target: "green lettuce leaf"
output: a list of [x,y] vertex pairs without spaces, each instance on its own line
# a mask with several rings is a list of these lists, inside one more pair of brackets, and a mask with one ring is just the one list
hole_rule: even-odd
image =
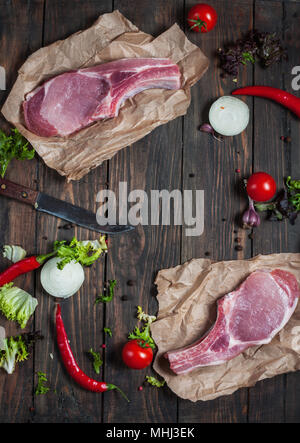
[[161,381],[160,381],[154,377],[152,376],[146,376],[146,381],[151,385],[159,388],[164,386],[165,384],[165,380]]
[[128,336],[129,339],[133,340],[135,339],[143,341],[153,349],[157,348],[156,347],[155,343],[152,337],[150,327],[152,323],[156,320],[156,316],[152,316],[144,312],[141,306],[137,306],[137,317],[140,321],[144,323],[144,325],[142,329],[140,329],[137,325],[135,328],[133,332],[131,332]]
[[50,389],[48,385],[47,386],[48,380],[46,374],[43,372],[39,371],[37,372],[38,380],[37,386],[35,390],[35,395],[42,395],[47,393]]
[[79,241],[74,237],[70,243],[63,241],[56,241],[54,244],[54,249],[61,260],[57,265],[59,269],[63,269],[65,265],[69,263],[74,260],[74,261],[79,263],[83,266],[89,266],[93,264],[102,254],[102,253],[107,251],[107,247],[106,240],[105,236],[100,236],[99,240],[93,241]]
[[23,330],[26,325],[29,319],[34,312],[36,308],[38,303],[37,299],[33,297],[25,291],[17,287],[13,287],[13,283],[9,283],[0,288],[0,309],[4,315],[8,320],[17,321]]
[[18,356],[19,348],[18,340],[16,340],[12,337],[3,340],[3,350],[1,351],[0,362],[0,367],[2,367],[8,374],[12,374],[15,368],[15,364],[17,360]]
[[6,258],[14,263],[15,263],[25,258],[27,254],[27,253],[22,247],[15,245],[4,245],[3,248],[3,257]]
[[35,156],[35,151],[17,129],[12,129],[11,134],[7,135],[0,129],[0,176],[3,178],[6,172],[7,168],[9,164],[12,159],[25,160],[30,160]]
[[95,351],[91,348],[89,351],[89,353],[93,359],[93,367],[96,373],[98,374],[100,373],[100,369],[103,364],[103,361],[101,357],[100,353],[99,353]]
[[106,303],[110,302],[113,300],[114,296],[114,289],[117,283],[117,281],[115,280],[109,280],[107,290],[104,296],[104,294],[100,294],[96,299],[95,302],[97,305],[99,302]]
[[3,339],[3,345],[0,351],[0,368],[2,368],[9,374],[13,373],[17,362],[22,362],[26,360],[30,357],[30,352],[33,345],[36,341],[43,338],[38,331],[34,332],[30,332],[26,333],[16,336],[11,336]]

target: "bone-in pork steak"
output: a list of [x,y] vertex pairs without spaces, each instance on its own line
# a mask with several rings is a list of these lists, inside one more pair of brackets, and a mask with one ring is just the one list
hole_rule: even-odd
[[177,374],[187,373],[198,367],[221,364],[233,358],[252,346],[269,343],[272,339],[286,324],[295,310],[300,294],[298,282],[293,274],[279,269],[273,270],[257,270],[250,274],[237,290],[227,294],[218,300],[217,304],[218,310],[216,322],[206,335],[192,345],[173,351],[168,352],[164,355],[169,361],[171,369]]
[[144,90],[154,88],[179,89],[181,83],[180,79],[181,75],[178,66],[168,59],[144,58],[124,59],[74,71],[63,73],[49,80],[28,94],[23,104],[24,116],[27,129],[36,134],[43,137],[58,136],[67,136],[89,125],[97,120],[116,117],[122,104],[128,98]]

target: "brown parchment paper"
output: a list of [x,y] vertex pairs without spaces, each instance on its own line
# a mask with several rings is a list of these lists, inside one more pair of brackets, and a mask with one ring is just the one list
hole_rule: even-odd
[[[55,169],[60,174],[67,177],[68,181],[79,179],[123,148],[139,140],[158,126],[186,113],[190,100],[190,87],[200,79],[208,67],[208,60],[199,48],[190,42],[177,24],[176,24],[156,38],[141,31],[117,10],[112,13],[104,14],[88,29],[74,34],[64,40],[56,42],[33,53],[21,67],[16,82],[1,111],[6,119],[16,127],[29,141],[48,166]],[[126,101],[120,112],[118,117],[98,122],[66,138],[62,137],[45,138],[37,136],[25,128],[21,105],[26,94],[48,79],[64,72],[124,58],[135,58],[138,57],[166,57],[178,64],[182,74],[182,89],[175,91],[159,89],[147,90]]]
[[300,284],[300,254],[292,253],[281,253],[283,254],[261,255],[249,260],[225,261],[214,263],[207,259],[195,259],[171,269],[166,269],[159,272],[156,279],[159,307],[158,319],[153,323],[151,329],[153,337],[158,347],[158,351],[154,364],[154,368],[166,381],[171,390],[180,397],[193,401],[214,399],[220,396],[231,394],[239,388],[253,386],[257,381],[291,371],[300,370],[300,302],[288,323],[274,339],[269,344],[250,348],[235,358],[221,365],[199,368],[187,374],[181,375],[176,375],[169,369],[169,365],[163,355],[166,351],[173,350],[192,343],[200,338],[213,324],[216,318],[216,300],[220,297],[233,290],[254,270],[262,268],[278,268],[292,272]]

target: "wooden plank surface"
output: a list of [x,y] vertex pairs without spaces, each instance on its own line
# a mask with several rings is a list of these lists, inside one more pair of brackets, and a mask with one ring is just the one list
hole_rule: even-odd
[[[187,115],[184,119],[184,128],[183,189],[203,189],[205,193],[205,221],[204,234],[199,237],[186,237],[184,231],[182,239],[182,262],[195,257],[208,257],[214,260],[222,260],[251,257],[251,242],[248,237],[247,231],[240,229],[235,220],[236,216],[243,210],[245,203],[244,196],[233,190],[238,189],[238,184],[243,174],[247,174],[251,166],[252,154],[252,131],[250,125],[241,135],[222,142],[216,141],[205,133],[199,131],[200,124],[208,121],[208,110],[212,102],[221,95],[228,95],[235,86],[231,78],[222,79],[218,67],[218,60],[214,55],[217,49],[234,40],[236,33],[243,34],[252,28],[253,11],[251,2],[239,2],[235,8],[230,8],[225,15],[220,16],[218,26],[214,35],[208,34],[204,36],[197,34],[189,35],[194,43],[200,44],[204,52],[211,59],[211,65],[203,80],[192,92],[192,102]],[[223,397],[207,403],[201,402],[187,406],[188,401],[179,400],[179,416],[181,422],[218,422],[222,421],[235,422],[244,422],[247,418],[247,389],[243,389],[230,396]],[[239,84],[251,83],[252,75],[252,69],[244,70],[239,79]],[[224,1],[215,0],[210,4],[220,11],[224,6]],[[242,251],[236,251],[236,237],[241,239]],[[194,1],[188,1],[186,5],[187,9],[193,5]],[[229,201],[225,196],[229,194],[234,196]],[[250,97],[247,101],[251,109],[252,101]],[[241,173],[235,173],[236,169],[240,169]]]
[[[6,69],[7,90],[11,88],[17,76],[17,71],[26,58],[34,51],[40,48],[42,44],[43,14],[43,1],[38,0],[29,2],[1,2],[0,9],[0,65]],[[8,375],[1,370],[0,385],[0,423],[15,421],[20,422],[26,422],[31,419],[33,375],[34,367],[34,362],[32,358],[24,367],[17,367],[13,375]],[[20,205],[16,202],[1,199],[0,208],[1,215],[0,244],[19,244],[32,254],[36,253],[36,215],[28,205]],[[31,161],[23,162],[13,161],[7,173],[7,178],[16,182],[21,176],[23,185],[36,189],[37,167],[39,162],[37,158]],[[16,285],[33,294],[35,284],[30,275],[19,277],[16,281]],[[5,326],[7,336],[21,333],[19,327],[13,322],[6,322],[1,315],[1,324]],[[1,108],[7,95],[6,91],[0,91],[0,104]],[[0,265],[1,271],[9,265],[9,261],[2,259]],[[8,126],[1,116],[1,127],[7,130]],[[28,324],[26,330],[32,329],[33,319]]]
[[[35,365],[36,371],[42,371],[49,375],[50,386],[56,391],[47,396],[35,396],[33,418],[35,422],[95,422],[101,421],[102,407],[102,397],[79,388],[76,384],[71,382],[67,373],[63,370],[55,343],[55,337],[53,329],[54,299],[45,293],[38,284],[36,289],[40,304],[36,315],[37,319],[37,328],[43,330],[46,340],[37,344],[35,355]],[[102,305],[95,306],[95,299],[104,279],[105,269],[105,260],[101,260],[96,265],[85,271],[86,280],[84,285],[78,294],[62,303],[62,313],[69,338],[75,355],[81,368],[92,376],[93,372],[90,360],[87,356],[87,352],[90,348],[99,351],[103,342],[103,318]],[[62,39],[73,33],[91,26],[97,17],[105,12],[112,10],[111,0],[100,2],[89,0],[84,2],[84,9],[81,1],[68,0],[63,2],[63,8],[60,0],[45,2],[44,46],[57,40]],[[79,181],[66,184],[65,179],[61,177],[54,171],[41,164],[39,171],[39,184],[40,190],[47,190],[47,193],[61,199],[91,210],[96,211],[96,195],[99,190],[106,186],[107,176],[106,166],[94,171]],[[71,230],[59,229],[66,224],[61,220],[51,217],[39,215],[37,225],[37,231],[44,234],[48,237],[45,241],[42,235],[37,236],[39,251],[47,245],[50,251],[54,239],[69,240],[75,235],[79,239],[97,239],[97,234],[81,228],[75,227]],[[66,11],[72,11],[72,15],[66,20]],[[53,360],[49,357],[53,353]],[[37,381],[35,376],[35,385]]]
[[[146,374],[151,376],[151,370],[143,371],[130,376],[131,371],[122,367],[120,351],[116,354],[115,349],[121,349],[125,339],[137,324],[136,313],[136,306],[140,305],[149,313],[158,311],[153,284],[156,272],[161,268],[171,267],[180,261],[180,226],[138,226],[134,232],[119,239],[113,239],[108,262],[108,278],[115,278],[119,283],[119,296],[115,302],[107,306],[106,318],[108,326],[120,321],[120,326],[115,328],[105,367],[105,376],[107,380],[124,380],[122,387],[130,394],[131,402],[129,406],[117,397],[104,397],[104,422],[131,422],[133,416],[137,422],[177,422],[177,399],[173,393],[145,387],[143,391],[138,391],[138,387],[143,384]],[[165,190],[181,189],[182,135],[182,122],[180,118],[158,128],[147,137],[122,151],[110,161],[109,187],[118,195],[119,182],[128,182],[128,194],[131,190],[142,189],[150,196],[150,190]],[[157,35],[165,30],[175,22],[182,19],[182,0],[167,3],[163,0],[155,2],[155,11],[152,3],[146,0],[139,0],[139,8],[130,0],[115,0],[114,6],[140,28],[152,35]],[[136,283],[131,288],[126,284],[130,279]],[[120,301],[121,295],[127,295],[128,301]],[[140,10],[148,20],[141,19]],[[164,146],[171,146],[169,152],[165,151]]]
[[[289,54],[289,58],[285,63],[284,69],[283,86],[290,92],[299,95],[299,91],[295,92],[292,88],[292,80],[293,78],[291,70],[293,66],[299,66],[300,34],[299,20],[300,18],[300,9],[298,3],[289,3],[283,4],[283,20],[284,42]],[[285,114],[285,131],[291,138],[291,143],[285,146],[286,168],[286,175],[291,174],[293,177],[299,175],[300,167],[300,152],[298,142],[300,135],[300,129],[299,122],[292,114]],[[287,423],[299,423],[300,419],[300,405],[298,400],[300,397],[300,372],[285,375],[285,385],[284,418]],[[300,244],[299,233],[299,227],[289,225],[287,235],[287,251],[298,252]]]
[[[187,237],[184,226],[138,226],[134,232],[109,239],[109,255],[86,271],[86,280],[81,292],[62,304],[62,313],[74,353],[82,369],[92,376],[93,369],[85,351],[91,348],[100,350],[103,342],[107,346],[103,351],[104,363],[101,377],[121,387],[131,398],[129,406],[116,392],[99,395],[84,391],[72,382],[62,367],[56,347],[53,326],[54,300],[41,289],[38,273],[18,279],[17,284],[38,298],[39,306],[27,329],[41,330],[46,338],[35,346],[33,358],[17,368],[13,375],[0,374],[0,422],[51,422],[129,423],[282,422],[300,422],[299,373],[287,374],[260,382],[256,386],[213,401],[193,403],[179,399],[168,388],[156,389],[144,386],[143,392],[138,390],[146,375],[154,375],[151,369],[135,372],[125,368],[121,361],[121,350],[128,334],[136,325],[136,306],[140,305],[151,314],[157,312],[155,277],[159,269],[172,267],[193,257],[209,257],[216,260],[246,258],[260,253],[299,252],[299,223],[292,227],[286,223],[264,222],[251,240],[237,225],[237,217],[245,208],[246,200],[238,185],[242,176],[261,169],[271,173],[279,182],[288,174],[299,175],[300,157],[298,146],[299,122],[282,108],[263,99],[244,98],[250,108],[251,123],[241,136],[219,143],[197,129],[206,118],[209,105],[217,96],[229,94],[236,86],[230,78],[221,78],[215,51],[227,42],[235,40],[252,28],[277,31],[289,51],[289,60],[265,70],[255,65],[246,67],[239,76],[237,86],[255,83],[281,87],[291,91],[291,68],[299,64],[299,28],[300,4],[293,1],[233,0],[234,8],[229,8],[226,0],[210,0],[220,16],[214,31],[205,35],[188,32],[185,25],[187,11],[195,2],[191,0],[101,0],[0,0],[0,65],[5,67],[7,75],[7,91],[0,91],[0,107],[16,79],[18,69],[30,54],[39,48],[90,26],[100,14],[117,9],[142,30],[156,36],[176,22],[186,31],[188,36],[210,59],[210,67],[204,78],[192,88],[191,104],[186,115],[158,128],[143,139],[122,151],[79,181],[68,184],[54,171],[46,167],[40,158],[25,163],[14,161],[8,170],[7,178],[95,211],[97,192],[108,187],[118,195],[119,182],[127,182],[128,190],[172,190],[176,189],[205,190],[205,232],[200,237]],[[62,229],[64,223],[52,217],[35,213],[29,207],[1,198],[0,207],[0,243],[22,244],[31,254],[49,250],[56,239],[69,239],[74,235],[84,239],[97,236],[81,228]],[[118,281],[114,302],[104,306],[93,303],[104,283],[111,278]],[[43,397],[34,395],[38,371],[46,372],[52,391]],[[15,334],[20,330],[1,316],[0,325],[5,324],[8,334]],[[114,335],[110,338],[102,333],[105,326],[111,327]],[[291,143],[283,145],[280,135],[291,136]],[[0,271],[7,266],[8,262],[0,258]],[[242,250],[236,251],[237,238],[241,239]],[[7,130],[8,126],[2,117],[1,127]]]
[[[268,100],[255,99],[254,106],[254,135],[255,145],[253,163],[253,171],[263,170],[271,174],[275,179],[277,183],[282,183],[286,170],[285,147],[280,138],[284,131],[286,110],[279,106],[271,106]],[[285,376],[282,375],[258,384],[250,390],[249,399],[249,422],[257,422],[274,421],[279,422],[284,420],[284,390]],[[287,224],[264,222],[254,235],[253,250],[254,255],[281,252],[288,251],[287,236]],[[281,2],[265,3],[261,1],[255,1],[255,26],[266,31],[274,30],[280,37],[282,33],[283,8]],[[255,66],[254,84],[265,84],[276,87],[283,88],[282,67],[279,63],[266,70]],[[282,395],[277,394],[282,391]]]

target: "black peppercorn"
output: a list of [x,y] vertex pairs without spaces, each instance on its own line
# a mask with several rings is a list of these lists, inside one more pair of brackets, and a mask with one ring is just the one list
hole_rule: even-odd
[[131,280],[128,280],[127,283],[128,286],[134,286],[135,285],[135,281]]

